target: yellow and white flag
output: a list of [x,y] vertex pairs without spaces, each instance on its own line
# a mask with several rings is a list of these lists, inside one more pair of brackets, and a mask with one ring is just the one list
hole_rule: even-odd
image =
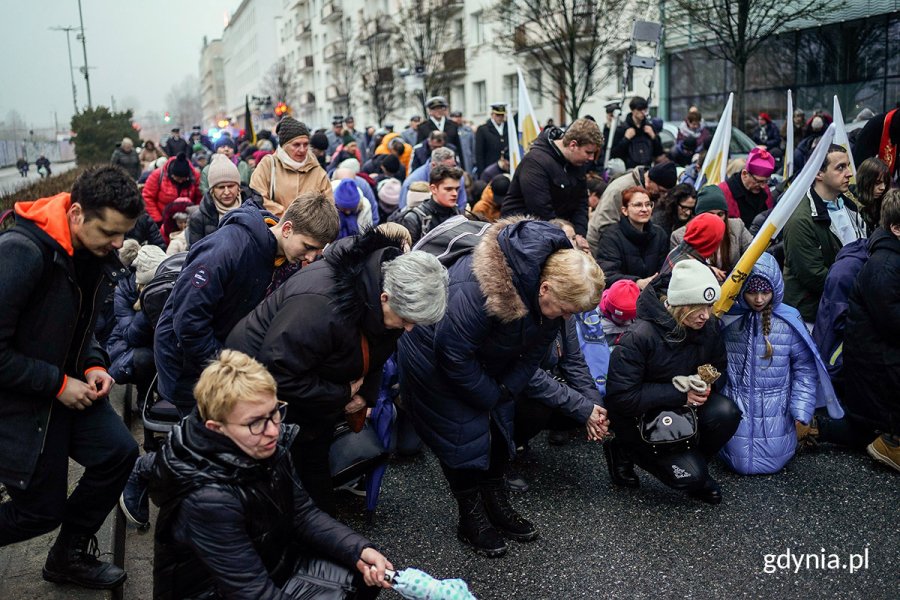
[[833,106],[833,122],[835,126],[834,144],[840,145],[845,148],[848,154],[852,176],[851,181],[852,185],[856,183],[856,169],[848,136],[846,132],[845,125],[839,101],[837,95],[834,95]]
[[529,97],[525,80],[521,69],[517,67],[518,77],[518,125],[521,136],[521,145],[526,153],[532,144],[538,136],[541,130],[533,107]]
[[810,158],[791,186],[784,192],[747,249],[722,285],[720,299],[714,306],[714,313],[720,317],[728,312],[739,293],[745,281],[749,276],[757,260],[766,249],[771,241],[783,228],[800,203],[807,197],[807,192],[813,184],[820,167],[824,162],[827,150],[835,137],[835,124],[832,123],[823,135]]
[[509,173],[512,175],[521,161],[521,153],[519,143],[518,135],[512,115],[508,115],[506,121],[508,145]]
[[730,92],[729,97],[710,144],[699,175],[695,183],[695,189],[699,189],[704,185],[718,184],[726,179],[726,170],[728,161],[731,138],[733,102],[734,94]]
[[794,139],[793,114],[794,110],[792,96],[792,91],[788,89],[787,94],[786,138],[786,143],[783,160],[784,167],[783,172],[784,179],[787,180],[793,175],[794,165],[793,157],[795,140]]

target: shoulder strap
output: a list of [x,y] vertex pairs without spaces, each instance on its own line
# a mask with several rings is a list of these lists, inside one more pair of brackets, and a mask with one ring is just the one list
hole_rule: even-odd
[[275,157],[273,153],[272,157],[271,166],[270,193],[270,202],[276,202],[275,197],[275,180],[276,174]]
[[368,374],[370,365],[370,361],[369,344],[367,338],[364,333],[360,332],[361,347],[363,363],[363,374],[364,376]]
[[430,229],[430,224],[433,216],[422,211],[418,205],[410,210],[419,217],[421,223],[422,235],[426,234]]

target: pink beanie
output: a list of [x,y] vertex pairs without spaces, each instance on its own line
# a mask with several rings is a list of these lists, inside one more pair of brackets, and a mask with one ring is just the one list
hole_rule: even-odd
[[759,177],[764,177],[768,178],[774,172],[775,166],[775,161],[773,156],[766,150],[755,146],[750,152],[748,156],[745,168],[750,174]]

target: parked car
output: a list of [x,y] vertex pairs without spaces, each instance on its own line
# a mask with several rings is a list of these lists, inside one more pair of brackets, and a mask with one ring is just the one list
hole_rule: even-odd
[[[729,152],[730,158],[746,158],[752,148],[756,146],[752,139],[739,129],[733,127]],[[665,153],[669,153],[673,147],[677,138],[680,122],[667,121],[663,123],[663,128],[659,135],[662,146]],[[707,124],[704,125],[713,135],[717,126],[717,123]]]

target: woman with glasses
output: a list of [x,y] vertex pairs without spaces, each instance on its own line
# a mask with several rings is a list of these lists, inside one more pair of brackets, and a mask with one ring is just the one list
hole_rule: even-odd
[[675,230],[686,225],[689,220],[693,218],[697,199],[697,193],[692,184],[682,183],[668,191],[655,207],[651,219],[653,223],[660,226],[666,233],[667,238]]
[[[721,283],[730,272],[751,243],[753,238],[741,218],[728,218],[728,208],[725,194],[719,186],[711,185],[702,187],[696,200],[695,215],[699,215],[708,213],[723,220],[726,225],[726,231],[719,246],[707,260]],[[681,243],[686,233],[686,225],[672,232],[669,245],[673,249]]]
[[275,380],[261,364],[239,352],[226,350],[203,371],[195,389],[197,410],[175,427],[156,457],[153,470],[152,498],[160,507],[154,546],[153,597],[158,600],[188,598],[242,598],[318,597],[340,587],[357,590],[341,598],[374,598],[384,586],[384,570],[393,566],[366,539],[317,508],[296,480],[290,449],[298,434],[298,426],[284,424],[288,404],[278,400]]
[[665,232],[662,228],[650,222],[654,206],[647,189],[637,186],[626,189],[622,194],[621,216],[619,223],[607,229],[596,248],[595,258],[605,274],[607,286],[621,279],[627,279],[633,281],[642,289],[655,277],[669,250]]
[[[668,486],[711,504],[719,504],[722,496],[718,485],[708,472],[707,463],[733,435],[741,419],[741,413],[731,400],[715,391],[726,383],[721,376],[714,387],[701,391],[693,386],[680,387],[672,379],[696,375],[700,366],[710,365],[721,373],[727,372],[726,348],[711,314],[712,305],[720,296],[719,284],[707,266],[698,260],[686,259],[675,264],[665,296],[659,299],[652,287],[644,289],[637,301],[637,319],[621,339],[611,357],[605,401],[615,438],[609,442],[606,454],[612,481],[615,485],[636,488],[640,482],[634,470],[635,463]],[[697,417],[698,442],[690,448],[671,451],[652,446],[642,438],[638,425],[640,417],[660,409],[676,409],[686,406],[694,407]]]

